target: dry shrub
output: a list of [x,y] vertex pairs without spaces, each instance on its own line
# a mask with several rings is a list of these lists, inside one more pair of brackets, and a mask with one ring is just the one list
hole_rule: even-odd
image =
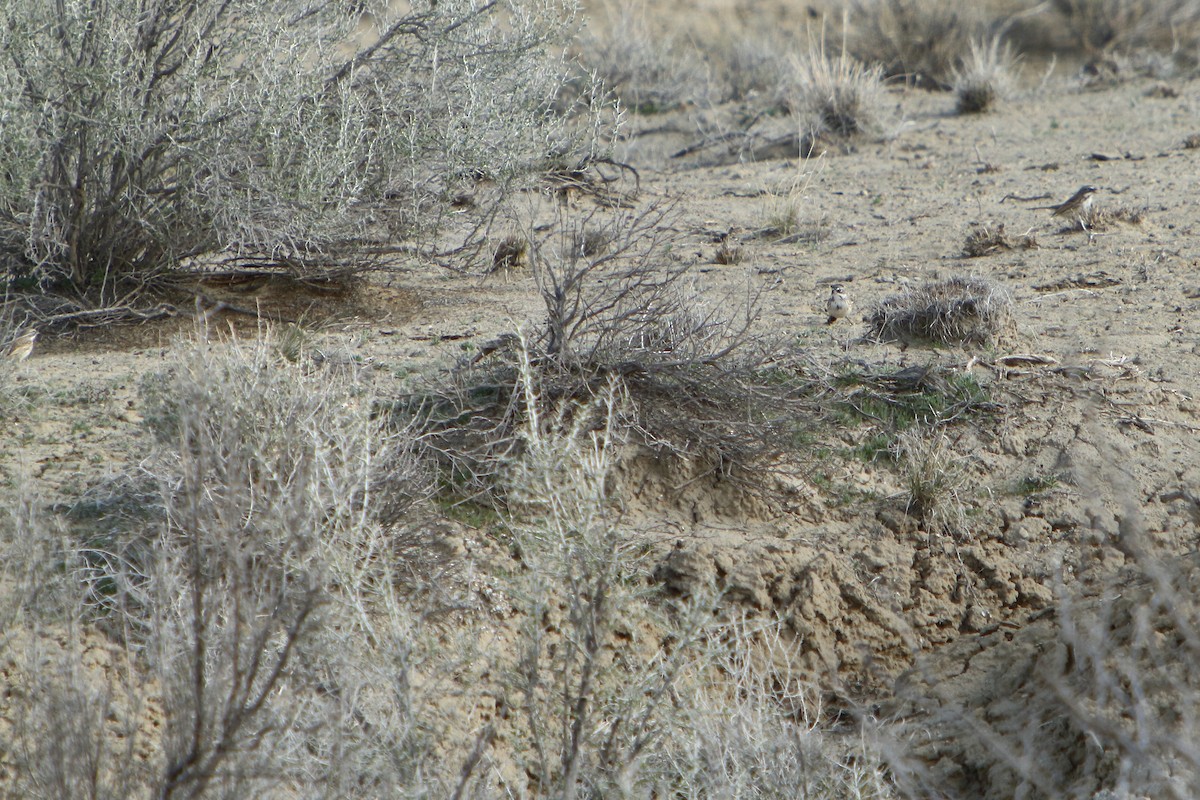
[[[628,399],[622,412],[637,441],[659,453],[752,485],[765,485],[785,439],[786,409],[799,402],[788,394],[787,374],[771,367],[779,347],[771,337],[757,332],[758,296],[751,290],[745,296],[713,298],[701,291],[686,268],[672,262],[666,254],[670,242],[669,207],[652,207],[642,211],[595,212],[582,220],[565,220],[548,233],[531,233],[530,262],[545,314],[522,332],[498,339],[452,373],[449,380],[399,399],[393,409],[399,420],[416,419],[438,461],[444,488],[463,497],[486,497],[503,501],[503,487],[495,475],[526,446],[518,433],[529,408],[520,376],[522,362],[530,363],[535,396],[542,405],[592,398],[616,375]],[[606,231],[611,243],[600,253],[576,246],[585,229]]]
[[[1200,611],[1196,599],[1200,584],[1200,566],[1194,553],[1181,555],[1143,547],[1142,534],[1125,530],[1136,525],[1122,525],[1123,569],[1109,574],[1081,575],[1069,585],[1059,581],[1057,609],[1001,640],[975,639],[947,663],[947,672],[913,671],[900,694],[916,699],[928,716],[912,718],[922,733],[935,732],[929,743],[936,765],[912,796],[1051,799],[1071,797],[1117,800],[1140,798],[1194,798],[1200,795],[1200,747],[1195,734],[1200,722]],[[1137,517],[1136,509],[1128,507],[1126,520]]]
[[882,341],[899,341],[906,344],[919,342],[992,347],[1016,332],[1016,325],[1011,300],[1008,293],[987,279],[976,277],[957,277],[929,283],[884,300],[868,315],[867,322],[872,335]]
[[594,21],[577,41],[580,64],[600,79],[606,88],[616,94],[624,107],[636,113],[649,114],[670,110],[687,103],[708,104],[712,90],[706,77],[707,67],[693,44],[668,30],[656,30],[647,18],[626,7],[609,10],[603,22]]
[[[672,796],[688,800],[721,797],[798,797],[816,800],[884,800],[897,797],[884,757],[859,730],[846,737],[821,727],[829,711],[821,706],[821,692],[799,663],[797,642],[783,633],[784,623],[777,619],[757,620],[737,619],[708,629],[691,656],[692,665],[674,688],[677,708],[676,724],[661,731],[662,742],[648,758],[649,775],[671,776]],[[872,723],[864,718],[863,730]]]
[[997,36],[987,41],[971,40],[970,53],[961,64],[955,67],[952,74],[952,82],[957,101],[957,108],[960,113],[979,113],[991,110],[996,102],[1007,97],[1011,90],[1016,60],[1008,43],[1001,46],[1001,37]]
[[668,603],[646,589],[641,540],[625,526],[609,475],[627,434],[629,394],[615,377],[589,399],[546,403],[529,360],[521,365],[522,400],[527,412],[520,431],[526,445],[505,475],[522,514],[508,526],[520,550],[523,569],[510,578],[512,596],[521,608],[520,635],[507,680],[506,703],[522,721],[508,734],[513,747],[495,758],[515,760],[539,797],[655,796],[667,786],[676,798],[734,797],[749,794],[827,798],[891,798],[882,757],[859,739],[842,740],[821,730],[820,693],[800,668],[797,644],[781,619],[753,622],[720,613],[722,598],[710,587],[697,586],[689,598]]
[[351,721],[355,714],[379,720],[365,698],[370,681],[358,684],[398,642],[352,638],[387,587],[380,578],[397,570],[376,560],[396,557],[393,525],[407,516],[425,489],[414,460],[373,415],[370,387],[353,367],[286,362],[269,334],[259,340],[220,346],[204,343],[180,349],[174,370],[147,384],[147,419],[163,447],[153,463],[162,488],[165,519],[153,533],[145,611],[146,639],[170,714],[165,729],[164,797],[221,790],[247,795],[317,770],[327,778],[337,774],[337,767],[318,767],[320,750],[340,741],[338,765],[369,747]]
[[4,284],[25,292],[55,290],[64,313],[82,306],[134,305],[147,281],[219,253],[261,260],[305,276],[358,268],[379,244],[439,227],[462,185],[481,177],[503,182],[544,169],[547,159],[583,154],[568,115],[595,100],[594,95],[562,109],[555,104],[569,72],[558,43],[569,38],[576,9],[572,2],[516,6],[446,0],[419,8],[374,2],[370,16],[350,15],[341,0],[248,2],[149,0],[49,4],[24,0],[0,5],[0,48],[9,56],[0,72],[0,92],[6,99],[0,166],[0,270]]
[[1131,533],[1125,542],[1133,568],[1106,582],[1108,590],[1094,598],[1080,599],[1062,591],[1058,618],[1060,643],[1053,656],[1068,655],[1061,672],[1047,671],[1050,686],[1049,709],[1065,715],[1079,736],[1102,745],[1095,775],[1082,777],[1098,778],[1121,797],[1133,791],[1148,797],[1196,797],[1200,790],[1200,744],[1194,736],[1200,721],[1200,638],[1200,607],[1195,600],[1200,584],[1200,566],[1194,554],[1180,557],[1146,548],[1150,541]]
[[984,34],[982,23],[953,0],[854,0],[850,7],[850,48],[860,62],[880,65],[884,75],[903,79],[919,87],[945,90],[951,87],[954,72],[969,54],[972,39]]
[[1088,54],[1127,53],[1140,49],[1147,49],[1161,52],[1188,51],[1200,40],[1200,5],[1193,0],[1053,0],[1053,7],[1063,16],[1067,30],[1079,48]]
[[[523,441],[522,453],[508,461],[500,478],[507,486],[512,506],[521,510],[509,527],[524,567],[509,579],[510,593],[521,612],[515,653],[502,659],[507,665],[505,700],[520,716],[511,733],[513,748],[497,757],[513,759],[541,797],[572,797],[583,786],[589,795],[608,796],[616,785],[636,779],[640,753],[673,707],[666,701],[679,664],[613,658],[609,650],[619,634],[629,646],[643,645],[644,625],[661,626],[664,622],[645,600],[636,541],[625,535],[609,493],[609,473],[623,436],[624,396],[619,379],[612,379],[590,399],[564,398],[558,402],[542,396],[529,359],[520,365],[520,401],[527,411],[518,432]],[[612,724],[613,714],[625,723]],[[688,635],[680,645],[688,650]]]
[[[60,602],[53,615],[33,605],[34,591],[22,599],[22,616],[6,620],[6,629],[28,631],[30,642],[46,641],[43,630],[71,632],[54,661],[58,668],[38,674],[38,692],[24,698],[19,796],[92,797],[273,796],[285,786],[295,794],[447,794],[440,777],[420,766],[429,752],[424,734],[434,717],[415,724],[409,672],[423,657],[414,650],[419,611],[399,599],[400,586],[418,580],[401,524],[412,525],[425,482],[410,450],[373,415],[370,389],[354,369],[318,365],[302,351],[294,364],[284,359],[272,333],[257,342],[179,347],[173,369],[146,379],[145,416],[158,445],[142,465],[156,492],[151,513],[120,513],[143,489],[114,487],[129,500],[96,497],[105,522],[102,538],[93,530],[83,544],[14,513],[22,548],[0,518],[4,563],[25,561],[36,545],[48,550]],[[111,655],[80,659],[76,641]],[[146,708],[170,709],[148,727]],[[26,646],[20,657],[35,660],[39,654]]]
[[723,56],[726,78],[729,84],[728,91],[731,100],[738,101],[761,97],[765,99],[768,107],[785,103],[784,93],[788,84],[787,65],[789,53],[794,49],[791,43],[779,41],[779,37],[769,32],[756,32],[727,44]]
[[776,796],[890,798],[881,757],[862,742],[826,735],[820,728],[819,691],[802,676],[795,645],[782,620],[722,622],[720,595],[711,588],[697,587],[690,598],[667,602],[647,582],[644,538],[624,515],[612,478],[614,464],[636,432],[629,423],[638,416],[625,377],[611,372],[589,394],[561,392],[563,382],[547,380],[544,353],[526,348],[517,353],[515,402],[522,409],[513,434],[521,441],[495,477],[505,485],[512,513],[503,515],[502,534],[510,538],[517,562],[502,579],[516,613],[510,649],[488,655],[503,681],[492,690],[505,713],[492,718],[478,737],[477,761],[488,768],[463,772],[460,796],[599,797],[656,795],[669,788],[672,798],[734,797],[747,791]]
[[981,257],[1015,249],[1033,249],[1038,247],[1036,239],[1031,233],[1022,234],[1014,240],[1007,235],[1004,224],[1000,223],[993,228],[987,225],[973,224],[965,240],[963,254],[967,257]]

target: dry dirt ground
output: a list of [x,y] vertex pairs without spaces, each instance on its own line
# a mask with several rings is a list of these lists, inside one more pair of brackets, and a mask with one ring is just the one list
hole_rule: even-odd
[[[945,654],[929,669],[950,676],[964,706],[992,703],[991,669],[1025,670],[1033,656],[1011,641],[1053,608],[1057,581],[1078,589],[1076,577],[1120,568],[1134,539],[1180,554],[1196,549],[1200,489],[1200,198],[1195,190],[1200,151],[1183,145],[1200,127],[1200,82],[1135,79],[1092,90],[1056,75],[981,116],[956,115],[952,96],[893,88],[887,94],[887,137],[811,158],[727,164],[712,147],[681,159],[669,156],[697,139],[694,109],[634,120],[616,156],[641,174],[634,207],[673,202],[671,260],[691,267],[703,288],[732,302],[763,289],[762,323],[801,342],[817,366],[863,361],[880,370],[932,363],[974,376],[999,404],[993,414],[948,429],[962,512],[955,525],[920,524],[905,512],[905,489],[895,464],[854,455],[872,432],[868,424],[818,431],[815,455],[784,499],[747,499],[712,475],[681,481],[648,458],[625,466],[620,477],[629,528],[653,543],[653,580],[680,592],[714,580],[734,603],[786,619],[810,677],[834,697],[894,712],[897,678],[911,686],[915,654]],[[49,338],[19,370],[17,386],[33,400],[0,422],[0,478],[31,474],[45,503],[61,502],[138,463],[147,447],[137,389],[142,376],[162,367],[171,337],[190,334],[188,323]],[[407,263],[351,296],[287,297],[295,312],[311,302],[316,340],[329,351],[360,360],[402,385],[416,375],[437,373],[497,335],[537,321],[540,311],[531,276],[522,270],[485,278]],[[865,340],[861,312],[907,286],[961,274],[987,277],[1012,293],[1019,333],[993,351],[901,347]],[[1137,210],[1141,219],[1085,234],[1032,207],[1061,201],[1083,184],[1094,184],[1100,208]],[[1037,246],[964,258],[964,244],[974,223],[1034,237]],[[559,211],[534,202],[514,224],[595,212],[594,199],[584,194]],[[823,302],[831,283],[844,283],[856,309],[847,319],[824,326]],[[934,746],[929,761],[969,783],[969,754]],[[788,207],[795,209],[796,235],[783,238],[762,233]],[[246,288],[239,303],[273,302],[270,285]],[[739,264],[716,263],[721,243],[741,249]],[[1000,361],[1014,353],[1049,357],[1044,364]],[[244,335],[253,335],[252,321],[230,317]],[[487,538],[459,522],[455,536]]]

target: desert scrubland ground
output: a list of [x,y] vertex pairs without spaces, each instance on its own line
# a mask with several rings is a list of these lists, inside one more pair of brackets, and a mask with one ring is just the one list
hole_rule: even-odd
[[[632,66],[623,124],[606,157],[510,196],[474,257],[422,259],[399,247],[381,267],[351,281],[306,283],[260,273],[207,280],[202,301],[145,324],[45,330],[31,358],[1,363],[0,477],[6,484],[4,627],[0,648],[0,787],[11,796],[88,796],[823,797],[1194,797],[1200,786],[1196,536],[1200,525],[1200,199],[1200,83],[1185,59],[1070,48],[1058,4],[1014,18],[1006,33],[1037,51],[1002,66],[1011,85],[981,113],[960,113],[957,93],[848,72],[839,11],[829,8],[824,64],[867,95],[847,111],[862,129],[806,125],[811,109],[776,101],[728,53],[802,59],[819,47],[805,9],[679,5],[670,9],[593,7],[582,52]],[[877,321],[912,305],[981,335],[887,337]],[[453,244],[478,222],[469,191],[436,235]],[[561,360],[547,321],[557,312],[588,346]],[[1087,184],[1096,187],[1091,214],[1055,216],[1048,209]],[[843,285],[854,310],[829,325],[824,304],[833,284]],[[790,60],[768,65],[801,88],[813,74]],[[939,305],[929,286],[956,278],[962,294]],[[1031,9],[996,3],[997,18]],[[703,40],[722,33],[723,57]]]

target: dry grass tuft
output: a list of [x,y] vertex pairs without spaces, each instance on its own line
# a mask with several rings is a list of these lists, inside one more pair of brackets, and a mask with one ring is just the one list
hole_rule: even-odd
[[867,66],[848,55],[844,49],[836,58],[827,55],[823,42],[794,59],[798,75],[798,101],[796,105],[803,118],[802,128],[807,130],[814,139],[826,135],[841,138],[878,134],[882,127],[882,70],[876,66]]
[[1016,326],[1011,299],[1006,291],[990,281],[979,277],[957,277],[929,283],[916,289],[885,299],[866,319],[872,335],[882,341],[923,342],[942,344],[993,346],[1015,333]]
[[735,265],[742,262],[745,255],[744,248],[735,244],[731,244],[728,240],[721,243],[716,250],[714,254],[714,263],[722,265]]
[[1135,208],[1128,206],[1119,206],[1112,208],[1093,205],[1086,213],[1076,218],[1069,224],[1059,229],[1058,234],[1066,234],[1085,230],[1091,233],[1101,232],[1111,230],[1121,225],[1140,226],[1146,221],[1147,210],[1143,208]]
[[1015,240],[1008,237],[1003,222],[994,228],[976,223],[972,225],[965,240],[963,255],[967,257],[978,257],[991,255],[1015,249],[1034,249],[1038,247],[1036,239],[1032,234],[1028,233],[1018,236]]
[[948,436],[942,431],[914,429],[900,434],[892,447],[904,481],[906,497],[906,511],[924,523],[960,527],[965,516],[965,510],[961,495],[967,484],[961,457],[953,451]]
[[1117,224],[1124,224],[1136,226],[1142,225],[1146,220],[1146,209],[1126,206],[1119,206],[1115,208],[1099,208],[1092,210],[1093,223],[1110,226]]
[[996,36],[985,42],[973,40],[970,44],[970,55],[953,70],[953,87],[957,97],[957,108],[960,113],[981,113],[992,109],[996,102],[1007,97],[1011,90],[1017,59],[1008,43],[1001,46],[1001,37]]

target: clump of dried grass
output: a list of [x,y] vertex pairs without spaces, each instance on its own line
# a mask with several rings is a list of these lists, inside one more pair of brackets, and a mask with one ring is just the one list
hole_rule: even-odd
[[1120,206],[1111,208],[1094,205],[1083,214],[1059,230],[1060,235],[1082,230],[1094,233],[1113,229],[1120,225],[1141,226],[1146,220],[1146,210],[1127,206]]
[[988,280],[980,277],[957,277],[925,284],[917,288],[886,299],[873,310],[866,320],[872,335],[882,341],[900,341],[906,344],[921,341],[942,344],[993,346],[1014,333],[1016,328],[1011,299],[1005,290]]
[[965,241],[963,255],[967,257],[981,257],[1015,249],[1034,249],[1038,247],[1037,239],[1030,233],[1023,234],[1013,239],[1009,238],[1005,229],[1005,225],[1001,223],[994,227],[976,223],[971,226]]
[[970,45],[970,54],[953,70],[952,79],[953,88],[957,98],[957,108],[960,113],[981,113],[992,109],[996,102],[1008,96],[1012,86],[1012,78],[1017,62],[1010,45],[1002,43],[1001,37],[996,36],[988,40],[971,40]]
[[802,116],[802,125],[812,140],[827,136],[844,139],[862,135],[878,134],[882,128],[882,71],[879,66],[867,66],[849,55],[844,48],[838,56],[829,56],[822,41],[794,59],[797,76],[797,100],[794,105]]
[[745,254],[744,248],[727,240],[719,245],[714,254],[714,263],[722,265],[735,265],[740,263],[744,260]]
[[953,527],[961,526],[965,515],[965,507],[961,496],[967,486],[967,478],[961,457],[953,451],[948,435],[941,431],[915,429],[901,433],[892,448],[904,482],[906,494],[906,512],[926,523],[947,525]]

